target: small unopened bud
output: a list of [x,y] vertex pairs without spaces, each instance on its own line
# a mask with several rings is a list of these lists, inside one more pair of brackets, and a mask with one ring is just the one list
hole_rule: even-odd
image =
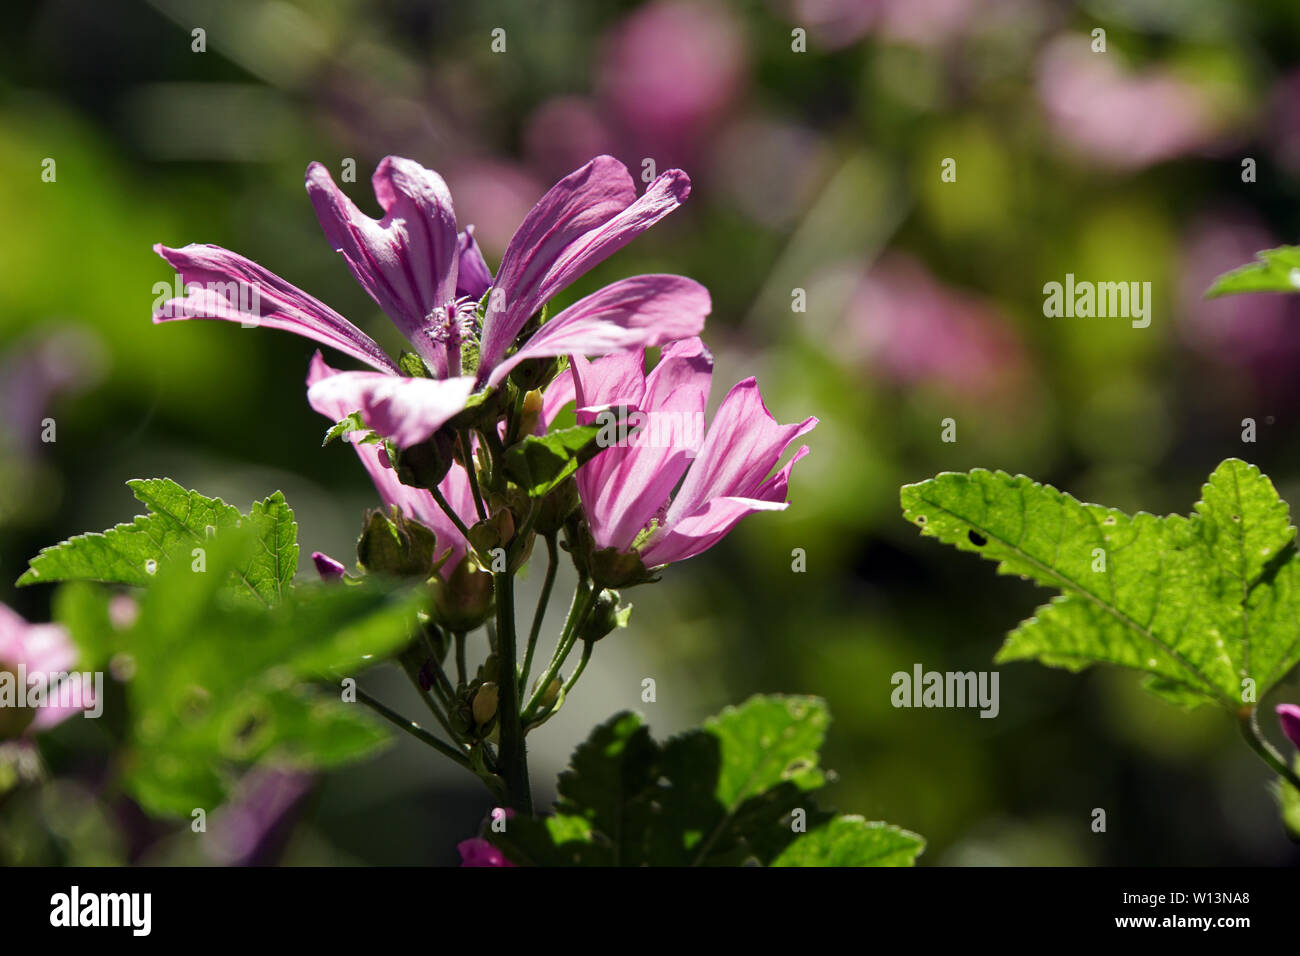
[[581,630],[580,638],[586,642],[595,642],[606,636],[616,629],[627,626],[632,606],[619,607],[620,596],[617,590],[607,589],[601,591]]
[[467,632],[479,627],[493,611],[493,577],[490,572],[479,569],[469,556],[465,556],[446,576],[434,575],[429,582],[433,595],[433,617],[438,624],[453,632]]
[[476,727],[486,725],[495,715],[497,711],[499,695],[498,684],[491,682],[482,684],[474,696],[472,707],[472,713]]
[[1276,706],[1276,710],[1282,730],[1293,745],[1300,749],[1300,705],[1292,704],[1281,704]]
[[540,389],[533,389],[525,394],[522,404],[520,421],[518,428],[518,437],[522,438],[535,432],[543,405],[543,397]]
[[539,701],[541,707],[543,711],[548,710],[556,701],[563,686],[563,682],[560,678],[556,677],[549,682]]

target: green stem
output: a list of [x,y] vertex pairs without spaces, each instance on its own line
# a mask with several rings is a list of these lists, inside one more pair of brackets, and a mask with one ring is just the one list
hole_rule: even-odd
[[[422,663],[419,659],[417,654],[413,654],[408,651],[402,654],[399,659],[404,671],[432,714],[448,736],[458,744],[463,744],[463,740],[452,728],[448,720],[433,698],[425,690],[421,684],[420,675]],[[439,694],[443,707],[448,707],[449,703],[445,695]]]
[[580,581],[579,590],[575,593],[569,616],[560,637],[548,668],[539,679],[533,692],[524,710],[525,719],[530,721],[534,719],[541,699],[563,664],[576,640],[576,636],[591,609],[595,605],[600,589],[593,585],[587,585],[585,581]]
[[1267,764],[1300,792],[1300,776],[1287,763],[1285,759],[1263,736],[1259,729],[1255,707],[1238,714],[1239,727],[1245,740],[1260,757]]
[[558,549],[555,534],[546,535],[548,555],[548,563],[540,595],[533,618],[521,676],[521,686],[526,688],[542,625],[558,570]]
[[357,698],[385,719],[435,749],[466,769],[472,770],[468,758],[450,745],[437,738],[414,722],[402,716],[359,688],[356,689]]
[[468,542],[470,539],[469,534],[469,530],[462,520],[445,498],[437,487],[433,487],[428,489],[435,501]]
[[562,693],[566,698],[584,671],[591,656],[595,643],[587,640],[584,644],[584,648],[578,664],[574,672],[563,685]]
[[498,709],[501,774],[510,800],[515,811],[529,815],[533,812],[527,764],[526,747],[520,715],[520,700],[516,661],[516,641],[514,609],[513,578],[509,571],[495,574],[498,655],[500,668]]
[[454,636],[456,656],[458,683],[457,687],[463,687],[466,683],[466,650],[465,648],[466,636],[465,632],[455,632]]
[[472,443],[469,430],[463,430],[460,435],[464,459],[464,466],[467,472],[471,491],[477,514],[480,520],[486,519],[487,513],[481,495],[478,483],[475,465],[473,458]]

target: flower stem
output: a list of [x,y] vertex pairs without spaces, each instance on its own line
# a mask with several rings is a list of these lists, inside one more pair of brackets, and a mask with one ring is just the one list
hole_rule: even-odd
[[558,550],[555,534],[546,535],[548,555],[548,563],[540,595],[534,614],[520,680],[521,687],[526,688],[542,624],[549,602],[558,569]]
[[574,671],[564,684],[562,692],[566,697],[570,692],[584,671],[591,656],[594,645],[594,642],[586,641],[579,662]]
[[1239,727],[1245,740],[1260,757],[1267,764],[1294,787],[1300,791],[1300,776],[1289,766],[1284,758],[1262,735],[1258,726],[1256,709],[1252,707],[1239,713],[1238,718]]
[[539,679],[535,688],[523,712],[527,722],[535,718],[537,708],[548,687],[563,664],[576,640],[576,635],[596,601],[600,589],[593,585],[589,585],[584,581],[579,582],[579,590],[575,592],[569,615],[548,668]]
[[472,443],[469,430],[461,431],[460,438],[462,446],[465,467],[468,477],[470,488],[477,514],[480,520],[486,519],[487,513],[480,493],[472,450]]
[[444,512],[458,530],[465,538],[468,543],[469,539],[469,530],[462,520],[447,501],[439,489],[436,486],[428,489],[435,501]]
[[515,811],[530,815],[533,811],[527,765],[526,748],[520,714],[520,698],[516,661],[516,639],[514,611],[513,577],[508,571],[496,574],[497,648],[500,669],[498,710],[501,772],[508,796]]
[[466,769],[472,769],[467,757],[445,742],[437,738],[414,722],[397,713],[361,689],[356,687],[357,699],[393,724],[435,749]]
[[465,632],[455,632],[454,636],[456,655],[458,687],[463,687],[466,683],[466,650],[465,648],[466,636]]

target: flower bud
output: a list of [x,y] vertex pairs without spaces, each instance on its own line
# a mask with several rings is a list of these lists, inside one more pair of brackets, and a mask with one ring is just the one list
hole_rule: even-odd
[[491,682],[487,682],[480,686],[473,699],[472,710],[475,725],[481,727],[487,724],[496,714],[498,706],[499,694],[498,684]]
[[479,553],[485,555],[496,548],[508,546],[515,534],[515,523],[513,513],[507,508],[501,508],[487,518],[477,523],[469,529],[469,541]]
[[543,405],[543,399],[541,389],[534,389],[527,392],[522,400],[521,415],[516,437],[520,438],[533,434],[537,427]]
[[480,626],[491,615],[493,608],[493,576],[487,571],[481,570],[470,556],[465,556],[446,576],[434,575],[429,582],[433,597],[433,616],[435,621],[447,630],[454,632],[468,632]]
[[580,632],[580,638],[585,642],[595,642],[606,636],[616,629],[626,627],[630,617],[632,606],[619,607],[620,596],[617,590],[605,589],[599,595]]
[[1282,730],[1293,745],[1300,749],[1300,705],[1292,704],[1281,704],[1276,706],[1276,710]]
[[437,549],[434,531],[396,511],[391,518],[379,509],[367,512],[365,527],[357,543],[358,562],[369,572],[405,577],[427,578],[433,572]]
[[436,488],[447,474],[454,460],[453,437],[444,430],[436,433],[425,441],[399,451],[395,467],[399,480],[404,484],[425,489]]

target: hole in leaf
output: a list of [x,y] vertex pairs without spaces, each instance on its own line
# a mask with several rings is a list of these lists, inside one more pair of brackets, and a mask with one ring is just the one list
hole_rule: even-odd
[[976,547],[984,547],[987,543],[987,539],[981,535],[977,534],[973,529],[968,532],[968,538]]

